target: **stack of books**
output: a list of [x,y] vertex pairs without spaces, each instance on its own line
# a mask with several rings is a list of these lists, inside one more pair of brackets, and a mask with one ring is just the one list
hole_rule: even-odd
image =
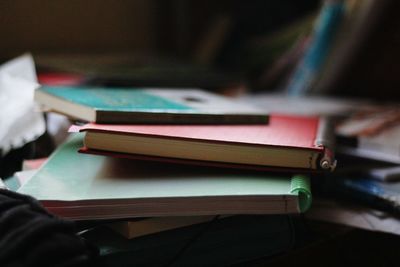
[[[305,212],[310,206],[312,197],[308,177],[308,173],[334,169],[335,163],[328,136],[328,128],[325,121],[318,117],[287,116],[274,114],[267,114],[235,102],[227,98],[196,89],[186,90],[83,87],[42,87],[35,92],[35,99],[47,108],[90,123],[71,127],[71,135],[18,191],[35,197],[53,214],[73,220],[121,220],[113,227],[130,238],[215,220],[232,221],[232,215],[276,215],[287,221],[287,215]],[[288,223],[286,230],[291,231]]]

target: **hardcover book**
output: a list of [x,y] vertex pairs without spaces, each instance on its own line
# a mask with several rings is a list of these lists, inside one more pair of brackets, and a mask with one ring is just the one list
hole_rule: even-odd
[[120,234],[126,238],[130,239],[157,233],[165,231],[207,222],[210,222],[220,216],[210,215],[208,216],[174,216],[162,217],[140,218],[135,218],[133,219],[114,222],[107,225],[109,227]]
[[200,164],[245,168],[265,169],[304,170],[318,170],[322,169],[333,170],[336,163],[334,159],[331,137],[332,131],[325,119],[316,117],[286,116],[271,114],[269,124],[255,125],[118,125],[90,124],[80,127],[74,127],[70,130],[86,132],[84,140],[85,147],[79,150],[84,153],[102,154],[114,156]]
[[167,123],[210,124],[214,123],[221,124],[239,124],[268,123],[268,114],[250,106],[235,101],[226,97],[198,89],[173,89],[169,88],[155,89],[93,87],[43,86],[35,91],[35,100],[46,108],[81,120],[100,123]]
[[283,214],[304,212],[310,206],[311,196],[308,178],[302,175],[286,176],[254,172],[215,168],[202,168],[190,166],[158,163],[89,155],[76,153],[77,149],[82,145],[82,134],[73,135],[68,141],[56,150],[48,160],[29,181],[20,188],[18,192],[30,195],[36,198],[51,212],[62,217],[77,220],[126,218],[135,217],[208,215],[239,214]]

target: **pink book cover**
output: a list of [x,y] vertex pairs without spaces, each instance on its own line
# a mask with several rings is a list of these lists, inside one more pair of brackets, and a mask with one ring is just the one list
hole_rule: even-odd
[[100,124],[90,123],[80,127],[71,129],[71,131],[94,131],[114,133],[130,135],[139,135],[178,139],[184,139],[208,142],[218,142],[252,145],[271,146],[276,146],[317,150],[323,150],[323,147],[315,145],[317,136],[319,121],[319,117],[288,116],[284,115],[271,115],[269,124],[251,125],[132,125]]
[[[273,146],[295,148],[318,151],[323,155],[326,148],[322,145],[317,144],[318,134],[321,122],[319,117],[290,116],[286,115],[277,115],[275,114],[270,116],[269,124],[257,125],[127,125],[97,124],[91,123],[83,126],[72,128],[71,131],[90,131],[113,132],[121,134],[134,135],[140,135],[178,139],[183,139],[209,142],[242,144],[258,146]],[[258,170],[288,171],[299,172],[310,171],[310,169],[286,168],[231,163],[204,161],[185,159],[171,158],[103,151],[95,150],[84,147],[79,152],[84,153],[127,158],[142,160],[152,160],[164,162],[190,164],[220,167],[225,167]]]

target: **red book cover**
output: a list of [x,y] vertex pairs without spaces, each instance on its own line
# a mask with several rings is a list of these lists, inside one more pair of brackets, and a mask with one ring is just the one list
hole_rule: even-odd
[[[308,151],[319,154],[318,161],[325,156],[327,147],[322,143],[317,143],[321,138],[321,119],[317,117],[291,116],[283,115],[270,115],[270,123],[259,125],[130,125],[98,124],[90,123],[79,128],[80,131],[115,134],[125,136],[142,136],[167,140],[192,141],[209,144],[225,144],[229,146],[244,147],[278,148],[287,153],[288,150],[304,151]],[[103,154],[108,154],[119,153],[119,156],[126,154],[143,154],[133,152],[129,153],[116,149],[111,151],[89,147],[83,149],[81,152]],[[160,157],[161,158],[166,157],[163,155],[150,155],[138,156],[144,158]],[[333,159],[329,159],[329,168],[332,167]],[[183,157],[179,157],[184,160],[194,160]],[[311,166],[310,169],[316,169],[320,167]],[[225,161],[225,163],[241,163],[235,162]],[[191,149],[189,144],[187,150]],[[201,161],[207,162],[207,159]],[[247,162],[246,165],[252,165]]]

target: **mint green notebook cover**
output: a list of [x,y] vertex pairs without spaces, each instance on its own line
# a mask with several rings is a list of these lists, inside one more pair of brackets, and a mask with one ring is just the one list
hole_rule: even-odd
[[21,193],[30,195],[40,200],[50,211],[62,216],[74,219],[90,219],[147,216],[196,215],[231,214],[279,214],[305,212],[311,204],[311,196],[308,178],[304,176],[282,177],[278,176],[274,177],[264,173],[240,171],[232,169],[219,169],[172,164],[165,164],[82,154],[76,152],[82,145],[83,134],[72,134],[67,142],[57,149],[40,170],[24,185],[17,191]]

